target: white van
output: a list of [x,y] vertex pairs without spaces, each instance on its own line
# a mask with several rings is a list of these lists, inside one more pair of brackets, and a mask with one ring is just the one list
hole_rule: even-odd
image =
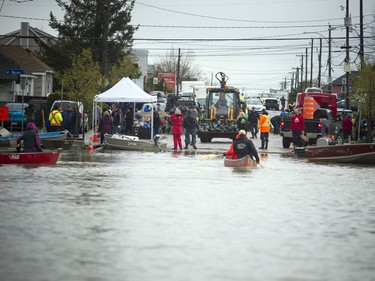
[[[84,109],[83,106],[84,105],[80,102],[73,101],[67,100],[56,100],[52,105],[50,111],[51,112],[55,106],[56,105],[60,108],[61,112],[66,111],[69,104],[73,111],[75,110],[73,109],[78,109],[80,114],[79,113],[80,119],[79,125],[80,124],[79,132],[83,133],[82,132],[83,118],[82,119]],[[84,114],[85,118],[84,120],[85,128],[85,132],[89,131],[88,130],[88,117],[87,113]]]

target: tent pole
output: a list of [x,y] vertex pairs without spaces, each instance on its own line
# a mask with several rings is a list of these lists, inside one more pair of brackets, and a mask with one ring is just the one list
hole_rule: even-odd
[[153,115],[154,108],[154,104],[152,101],[151,106],[151,135],[150,137],[152,141],[153,139],[153,117],[154,113]]
[[93,107],[92,114],[92,129],[95,135],[95,114],[94,114],[96,107],[95,108],[96,104],[96,103],[97,102],[93,101],[93,105],[92,109]]

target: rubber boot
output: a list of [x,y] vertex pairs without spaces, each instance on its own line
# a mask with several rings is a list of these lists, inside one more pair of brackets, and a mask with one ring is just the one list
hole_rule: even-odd
[[261,143],[261,147],[258,148],[260,149],[264,149],[264,141],[262,139]]
[[265,141],[265,148],[263,149],[268,149],[268,141]]

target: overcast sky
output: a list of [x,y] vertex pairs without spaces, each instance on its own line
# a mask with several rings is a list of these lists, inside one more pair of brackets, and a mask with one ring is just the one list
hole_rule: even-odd
[[[137,0],[132,15],[132,24],[141,26],[135,34],[134,48],[149,49],[149,64],[156,62],[171,48],[192,54],[193,63],[200,67],[207,81],[219,71],[225,72],[229,78],[228,84],[238,87],[251,96],[274,87],[279,90],[281,82],[287,79],[289,89],[292,72],[301,65],[301,56],[308,47],[308,73],[311,68],[311,37],[314,37],[313,60],[313,80],[318,77],[319,36],[328,37],[328,27],[329,23],[335,28],[332,32],[332,37],[345,37],[344,21],[346,0],[191,0],[187,1],[167,0]],[[53,0],[35,0],[31,2],[18,3],[10,0],[0,0],[0,35],[19,29],[21,21],[28,21],[30,25],[52,34],[57,35],[48,25],[49,12],[52,11],[59,19],[63,19],[63,13]],[[332,40],[332,54],[333,80],[343,74],[343,61],[345,57],[345,51],[339,47],[345,45],[345,40],[336,39]],[[370,26],[374,27],[374,17],[375,3],[370,0],[364,0],[364,15],[365,35],[370,36]],[[359,32],[359,0],[350,0],[349,7],[354,27],[351,36],[357,36],[355,31]],[[327,81],[328,69],[327,62],[328,42],[323,37],[322,44],[322,81]],[[357,57],[359,40],[353,39],[350,43],[353,48],[350,57],[353,62]],[[159,39],[170,39],[165,41]]]

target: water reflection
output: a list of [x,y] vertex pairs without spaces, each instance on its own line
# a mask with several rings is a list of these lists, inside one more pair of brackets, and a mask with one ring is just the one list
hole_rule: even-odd
[[375,235],[373,177],[374,167],[310,163],[305,160],[279,154],[260,154],[264,168],[259,167],[246,172],[224,167],[222,157],[203,161],[199,159],[199,151],[152,153],[101,150],[93,153],[72,151],[63,152],[57,166],[34,168],[19,166],[2,166],[0,170],[0,233],[1,245],[0,280],[7,280],[256,280],[370,280],[374,277]]

